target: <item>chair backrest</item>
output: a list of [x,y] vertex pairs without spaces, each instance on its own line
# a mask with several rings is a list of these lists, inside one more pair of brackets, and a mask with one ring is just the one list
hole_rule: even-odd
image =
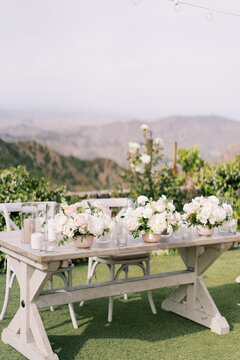
[[[21,213],[21,205],[24,203],[19,203],[0,203],[0,213],[2,213],[5,219],[7,231],[18,230],[19,230],[19,228],[11,218],[11,215],[14,213]],[[53,213],[54,211],[54,209],[57,203],[52,201],[48,201],[50,202],[34,202],[38,204],[40,211],[41,209],[41,204],[43,205],[42,208],[43,208],[45,204],[49,206],[49,211]],[[29,209],[30,211],[31,207],[29,204]]]
[[111,209],[112,208],[121,208],[121,209],[116,216],[119,217],[124,213],[125,209],[129,206],[129,202],[132,201],[128,198],[94,198],[96,199],[91,198],[89,199],[85,199],[91,203],[95,202],[96,201],[103,203]]

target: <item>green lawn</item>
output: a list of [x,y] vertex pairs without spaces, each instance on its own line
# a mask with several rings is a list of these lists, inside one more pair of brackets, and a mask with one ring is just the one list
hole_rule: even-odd
[[[230,325],[231,329],[229,334],[220,336],[213,333],[208,329],[172,313],[168,313],[161,310],[161,301],[172,292],[170,288],[152,291],[158,314],[154,316],[151,312],[146,293],[129,294],[129,301],[124,301],[122,297],[116,297],[114,303],[114,318],[111,324],[107,323],[108,298],[89,301],[81,309],[76,302],[75,309],[79,326],[78,330],[73,329],[70,319],[67,306],[57,307],[53,313],[48,309],[41,310],[41,315],[54,351],[59,355],[60,360],[119,359],[123,360],[132,359],[201,360],[205,359],[214,360],[232,360],[240,358],[239,348],[240,340],[240,307],[236,305],[240,302],[240,284],[235,283],[235,279],[240,273],[240,250],[233,250],[226,253],[206,272],[204,278],[211,294],[222,315],[226,317]],[[151,265],[152,272],[175,270],[183,267],[179,256],[153,258]],[[19,300],[19,293],[17,283],[15,283],[11,296],[5,319],[0,324],[0,331],[7,326],[16,311]],[[9,360],[26,359],[13,349],[0,341],[0,359]],[[73,280],[75,284],[86,279],[87,265],[75,267]],[[100,265],[97,272],[97,280],[107,279],[108,273],[104,265]],[[5,276],[0,273],[0,301],[2,305]],[[137,269],[133,271],[135,275],[140,274]]]

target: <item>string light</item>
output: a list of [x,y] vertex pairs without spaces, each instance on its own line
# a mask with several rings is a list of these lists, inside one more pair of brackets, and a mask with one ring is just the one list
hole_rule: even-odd
[[213,13],[209,11],[207,14],[206,18],[208,21],[212,21],[213,19]]
[[212,20],[213,18],[213,13],[217,13],[227,15],[238,17],[240,17],[240,13],[237,13],[220,10],[214,8],[210,8],[203,6],[195,4],[194,4],[180,0],[170,0],[174,2],[174,7],[176,10],[176,6],[182,6],[180,5],[188,6],[196,8],[199,8],[207,11],[207,18],[208,20]]
[[178,0],[175,0],[175,6],[174,7],[175,11],[180,12],[182,10],[182,6],[179,2]]
[[136,6],[140,5],[141,1],[142,0],[132,0],[132,4]]

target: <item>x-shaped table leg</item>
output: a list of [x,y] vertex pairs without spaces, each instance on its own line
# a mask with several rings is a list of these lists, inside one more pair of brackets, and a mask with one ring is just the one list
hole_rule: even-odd
[[229,325],[225,318],[221,315],[214,302],[204,283],[202,274],[219,258],[224,251],[231,247],[231,243],[220,244],[185,248],[180,248],[179,251],[183,261],[188,269],[193,271],[195,275],[195,280],[193,284],[181,285],[166,299],[162,302],[162,309],[176,313],[191,320],[210,328],[214,332],[218,334],[225,334],[229,332]]
[[20,288],[20,306],[17,312],[7,328],[4,329],[2,333],[2,341],[7,344],[9,344],[16,349],[30,360],[58,360],[58,356],[53,352],[46,332],[40,316],[39,311],[35,302],[44,286],[51,276],[54,271],[59,267],[60,262],[58,261],[50,263],[48,268],[44,271],[33,267],[19,260],[12,258],[11,263],[18,280]]

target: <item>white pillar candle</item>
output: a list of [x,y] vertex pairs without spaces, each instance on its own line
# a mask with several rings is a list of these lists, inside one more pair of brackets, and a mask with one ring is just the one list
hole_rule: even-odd
[[49,219],[48,222],[48,241],[50,241],[48,242],[57,241],[57,237],[56,224],[54,219]]
[[23,224],[23,242],[28,244],[30,243],[31,235],[31,234],[35,232],[35,219],[29,218],[28,219],[24,219]]
[[43,235],[40,233],[32,233],[31,236],[31,249],[36,250],[41,250],[43,245]]

